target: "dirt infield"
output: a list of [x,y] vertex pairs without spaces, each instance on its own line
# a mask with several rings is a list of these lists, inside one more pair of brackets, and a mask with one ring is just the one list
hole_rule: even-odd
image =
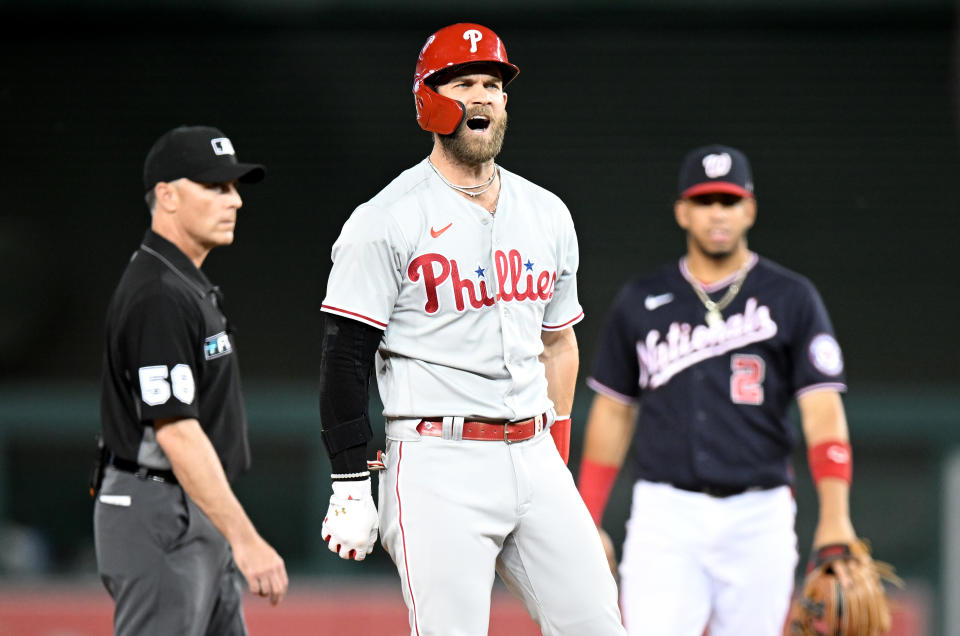
[[[291,592],[277,608],[251,595],[246,596],[244,607],[249,631],[252,636],[282,634],[286,636],[408,636],[407,615],[399,587],[382,583],[366,586],[353,581],[343,586],[294,580],[291,584]],[[109,636],[112,632],[112,604],[106,592],[94,584],[79,586],[47,586],[21,590],[5,586],[0,597],[0,636]],[[520,602],[503,590],[494,592],[490,636],[536,636],[540,633]]]
[[[293,580],[291,592],[279,607],[273,608],[256,597],[248,596],[245,602],[245,612],[251,636],[282,634],[286,636],[408,636],[407,613],[398,587],[384,583],[365,585],[352,580],[348,583],[332,582],[326,585],[319,582]],[[38,586],[22,589],[5,584],[0,587],[0,636],[107,636],[111,634],[112,603],[104,590],[93,584]],[[527,614],[522,604],[505,591],[499,589],[494,592],[489,636],[536,636],[541,633]],[[931,607],[926,595],[898,595],[893,628],[889,636],[929,636]]]

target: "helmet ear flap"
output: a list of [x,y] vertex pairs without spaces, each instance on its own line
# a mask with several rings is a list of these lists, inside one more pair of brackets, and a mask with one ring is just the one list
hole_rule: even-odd
[[445,135],[454,133],[465,118],[466,110],[461,102],[440,95],[424,82],[418,81],[414,91],[415,102],[418,124],[425,130]]

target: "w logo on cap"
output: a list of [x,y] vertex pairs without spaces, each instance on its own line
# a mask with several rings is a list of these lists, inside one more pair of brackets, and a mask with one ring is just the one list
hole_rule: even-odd
[[483,35],[481,32],[475,29],[470,29],[465,31],[463,35],[463,40],[471,40],[471,46],[470,53],[477,53],[477,43],[482,39]]
[[703,158],[702,163],[706,176],[712,179],[726,176],[730,171],[732,167],[732,159],[729,153],[721,153],[719,154],[709,154]]
[[235,151],[230,140],[224,136],[220,138],[211,139],[211,144],[216,155],[235,155]]

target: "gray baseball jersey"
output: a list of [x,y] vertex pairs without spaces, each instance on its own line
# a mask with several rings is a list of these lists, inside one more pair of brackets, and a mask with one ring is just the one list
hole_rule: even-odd
[[385,330],[376,361],[378,384],[387,418],[457,416],[515,420],[550,410],[544,369],[537,356],[542,352],[541,330],[560,330],[574,325],[584,317],[577,298],[576,275],[579,261],[577,241],[570,212],[557,196],[502,168],[498,210],[494,215],[456,193],[440,180],[426,159],[400,175],[371,200],[355,209],[332,249],[333,265],[322,309]]
[[[453,419],[519,420],[547,412],[547,427],[554,414],[541,361],[543,330],[564,330],[584,317],[577,299],[578,246],[570,213],[556,196],[503,169],[497,211],[493,215],[444,184],[426,160],[406,171],[350,217],[332,251],[334,261],[322,310],[384,329],[375,364],[387,422],[385,469],[379,478],[380,531],[383,544],[396,564],[410,617],[411,633],[487,633],[494,569],[523,602],[546,634],[623,634],[613,579],[606,564],[596,529],[550,436],[544,430],[522,443],[457,439]],[[423,417],[444,418],[444,431],[450,423],[451,437],[420,436],[415,427]]]

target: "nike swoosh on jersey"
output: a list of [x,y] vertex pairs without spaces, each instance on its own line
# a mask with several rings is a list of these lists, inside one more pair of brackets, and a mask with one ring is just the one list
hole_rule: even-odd
[[674,299],[674,295],[668,292],[663,294],[646,296],[644,303],[645,308],[649,311],[652,311],[673,301]]
[[444,227],[439,230],[434,230],[431,225],[430,233],[433,238],[437,238],[453,225],[451,221],[447,226]]

